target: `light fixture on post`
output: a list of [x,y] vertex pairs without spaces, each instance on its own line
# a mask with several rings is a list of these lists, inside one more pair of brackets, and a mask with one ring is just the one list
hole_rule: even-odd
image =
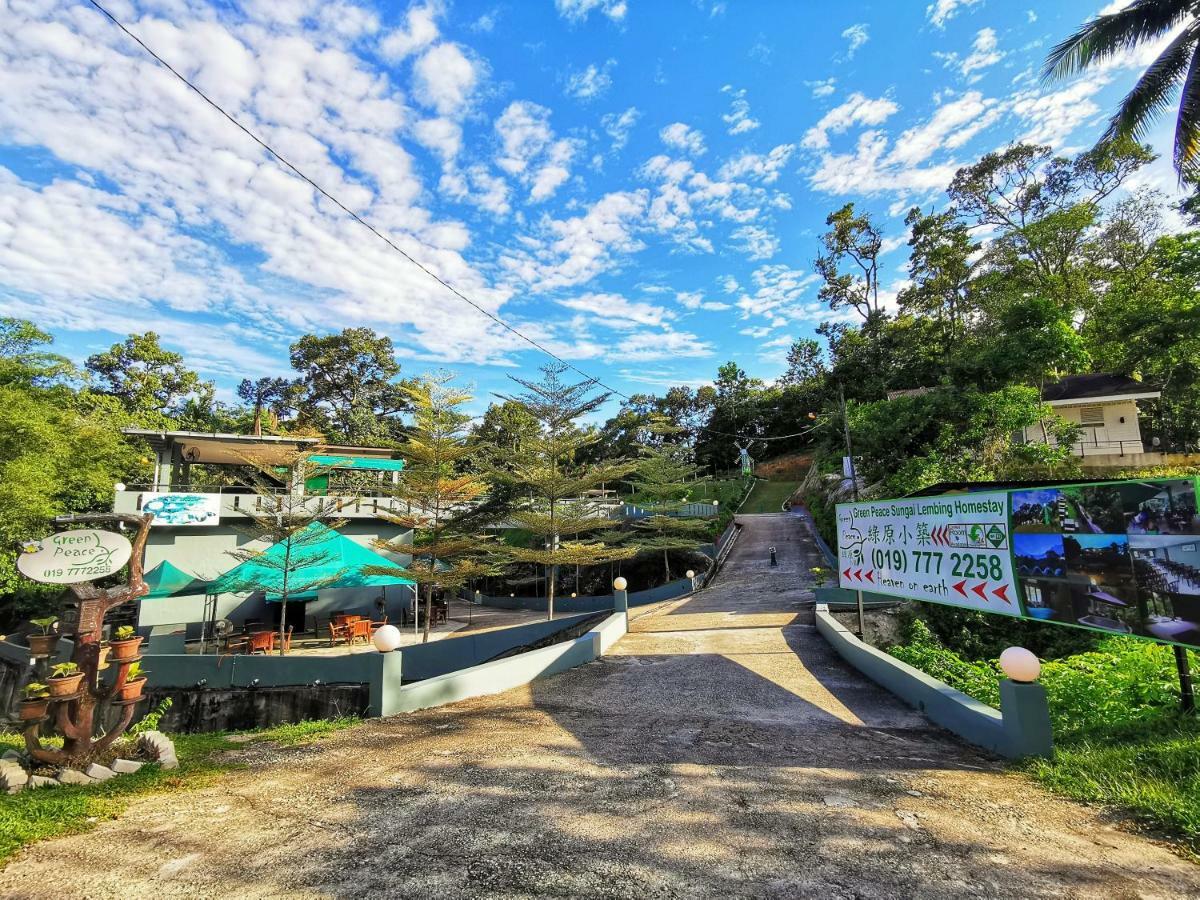
[[615,612],[628,612],[628,606],[627,581],[623,576],[618,576],[613,582],[613,607]]
[[376,650],[382,653],[390,652],[399,648],[401,644],[401,633],[394,625],[386,624],[379,627],[372,636],[372,642]]
[[623,577],[619,576],[614,580],[613,585],[614,589],[618,591],[625,591],[627,588],[627,580]]
[[1027,649],[1022,647],[1009,647],[1000,654],[999,663],[1001,669],[1011,680],[1021,683],[1031,683],[1036,681],[1040,675],[1041,663],[1037,656]]

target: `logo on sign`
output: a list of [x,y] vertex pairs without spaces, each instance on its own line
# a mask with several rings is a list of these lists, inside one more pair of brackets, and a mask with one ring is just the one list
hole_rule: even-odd
[[27,542],[17,560],[17,568],[26,577],[42,583],[71,584],[91,581],[117,573],[128,561],[132,554],[132,544],[120,534],[103,530],[81,529],[57,533],[36,542]]

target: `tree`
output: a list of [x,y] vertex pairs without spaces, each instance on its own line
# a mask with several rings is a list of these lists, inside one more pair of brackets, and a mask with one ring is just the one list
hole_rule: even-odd
[[162,348],[157,333],[132,334],[125,341],[113,345],[107,352],[91,355],[84,366],[97,382],[99,392],[116,398],[129,413],[144,424],[157,425],[178,414],[186,399],[191,395],[203,394],[211,397],[212,386],[184,365],[182,355]]
[[815,259],[815,268],[823,283],[818,293],[820,298],[827,303],[832,311],[851,307],[865,322],[880,315],[878,260],[882,246],[882,233],[866,214],[856,215],[853,203],[849,203],[827,217],[826,224],[832,228],[821,237],[824,252]]
[[[477,474],[464,471],[464,465],[480,448],[468,440],[467,425],[472,418],[459,410],[472,396],[452,386],[449,374],[427,375],[404,388],[411,404],[413,424],[399,450],[406,464],[394,495],[405,502],[409,511],[401,515],[388,514],[383,517],[412,531],[412,545],[399,540],[381,541],[379,546],[393,553],[412,554],[412,563],[399,573],[416,582],[424,594],[425,619],[423,641],[429,641],[434,587],[456,589],[495,570],[495,563],[485,558],[496,553],[491,537],[479,533],[471,523],[471,507],[488,489],[487,483]],[[398,572],[381,567],[379,573]]]
[[53,337],[27,320],[0,316],[0,385],[17,383],[32,386],[46,387],[75,375],[75,367],[64,357],[39,349],[53,342]]
[[907,215],[905,221],[910,230],[910,252],[909,272],[911,286],[901,291],[898,299],[901,310],[935,318],[945,334],[945,350],[948,354],[962,334],[970,314],[972,258],[980,246],[971,239],[967,226],[950,211],[924,215],[918,207],[913,207]]
[[701,519],[679,516],[701,480],[701,468],[690,461],[690,450],[676,443],[658,446],[644,445],[641,449],[642,456],[629,481],[634,490],[633,502],[648,513],[646,517],[635,519],[627,539],[641,551],[662,551],[665,583],[671,581],[670,550],[694,550],[709,529],[709,523]]
[[386,442],[396,439],[399,431],[397,416],[407,408],[407,396],[402,386],[394,381],[400,372],[391,339],[364,326],[324,336],[305,335],[290,346],[290,365],[301,375],[295,383],[295,404],[303,422],[327,433],[329,437],[350,443]]
[[264,411],[269,411],[277,417],[285,408],[290,394],[290,384],[285,378],[263,377],[255,380],[243,379],[237,389],[238,397],[251,406],[253,411],[252,432],[254,436],[261,436]]
[[1046,60],[1044,76],[1048,78],[1065,78],[1101,64],[1142,45],[1156,42],[1180,26],[1184,26],[1149,66],[1118,106],[1101,141],[1110,142],[1126,139],[1141,140],[1146,136],[1152,124],[1172,103],[1178,92],[1173,158],[1176,170],[1182,176],[1195,170],[1200,159],[1200,77],[1200,20],[1195,3],[1190,0],[1135,0],[1120,10],[1094,17],[1052,49]]
[[827,371],[823,359],[820,345],[815,339],[805,338],[794,342],[787,353],[787,368],[784,374],[779,380],[781,384],[798,385],[819,379],[825,375]]
[[[325,498],[301,495],[289,490],[281,493],[276,483],[276,465],[265,465],[252,457],[246,462],[260,470],[249,479],[259,499],[254,505],[247,504],[242,511],[252,522],[243,531],[254,541],[267,542],[262,549],[242,548],[225,552],[241,563],[253,564],[222,575],[211,587],[214,593],[263,591],[278,595],[280,607],[279,655],[285,654],[287,631],[287,605],[291,597],[331,585],[346,574],[345,570],[330,568],[338,558],[333,546],[337,531],[346,521],[337,518],[337,502]],[[311,463],[309,454],[299,453],[288,461],[291,484],[300,484],[329,471]]]
[[622,459],[585,464],[577,461],[582,451],[600,438],[596,432],[578,427],[577,420],[597,410],[609,397],[608,393],[594,394],[595,380],[568,385],[561,378],[567,367],[557,362],[543,367],[541,380],[536,382],[509,376],[526,391],[517,396],[503,398],[519,404],[539,423],[539,433],[526,441],[505,467],[493,470],[493,477],[527,489],[529,498],[521,501],[510,517],[514,524],[532,534],[532,546],[509,548],[514,560],[547,567],[547,618],[553,618],[558,565],[584,566],[633,557],[636,549],[609,547],[601,541],[563,541],[564,536],[590,533],[609,524],[606,509],[585,495],[601,483],[615,482],[629,473],[634,465]]

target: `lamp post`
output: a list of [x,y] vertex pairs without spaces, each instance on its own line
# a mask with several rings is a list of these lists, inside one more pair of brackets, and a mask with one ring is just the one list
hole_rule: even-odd
[[691,583],[691,590],[695,592],[695,574],[696,574],[694,570],[689,569],[685,574]]
[[613,582],[614,595],[614,610],[628,612],[627,580],[619,575]]

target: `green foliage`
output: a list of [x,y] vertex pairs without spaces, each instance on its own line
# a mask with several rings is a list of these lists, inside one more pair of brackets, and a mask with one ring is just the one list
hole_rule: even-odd
[[135,739],[142,733],[159,730],[159,725],[163,717],[173,705],[171,697],[165,697],[151,712],[147,713],[136,723],[127,730],[126,734],[128,738]]
[[129,668],[126,674],[126,684],[131,683],[147,676],[149,673],[143,669],[140,662],[134,662]]
[[53,665],[51,668],[51,678],[56,679],[64,678],[79,674],[81,668],[74,662],[68,661]]
[[117,628],[113,634],[113,640],[120,642],[130,640],[136,636],[134,627],[127,625],[122,625]]
[[30,620],[31,624],[37,627],[42,635],[49,635],[52,628],[59,620],[57,616],[45,616],[47,617],[34,618]]
[[31,681],[24,686],[23,693],[25,699],[33,700],[38,699],[43,699],[49,696],[49,689],[47,685],[41,682]]
[[184,365],[182,355],[162,348],[155,332],[129,335],[125,341],[115,344],[106,352],[93,355],[86,360],[86,367],[96,383],[98,392],[115,398],[139,424],[154,427],[170,427],[169,419],[181,412],[189,396],[199,395],[205,398],[205,405],[211,405],[213,389],[212,383],[202,382],[198,375]]

